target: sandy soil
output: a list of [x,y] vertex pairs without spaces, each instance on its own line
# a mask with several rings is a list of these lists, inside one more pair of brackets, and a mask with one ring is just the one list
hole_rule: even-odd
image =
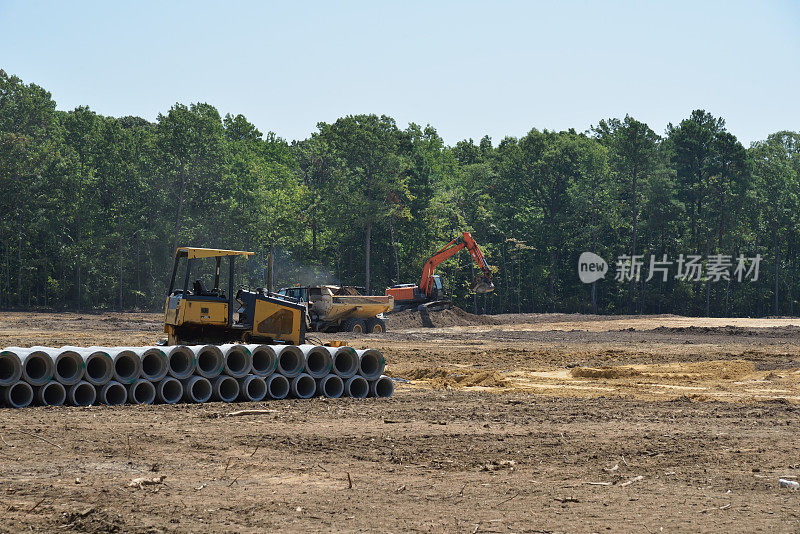
[[[356,401],[350,399],[172,406],[0,409],[0,492],[3,509],[0,531],[262,532],[282,529],[290,531],[637,532],[679,531],[790,532],[800,531],[800,492],[778,488],[778,478],[797,478],[800,468],[795,438],[800,411],[800,320],[787,319],[694,319],[671,316],[613,318],[565,315],[516,315],[474,319],[467,315],[432,317],[438,328],[421,328],[412,316],[390,318],[386,335],[322,337],[383,349],[398,387],[392,399]],[[161,337],[158,314],[5,314],[0,315],[0,345],[145,344]],[[228,416],[243,407],[272,410],[258,415]],[[164,477],[160,483],[131,488],[131,480]]]

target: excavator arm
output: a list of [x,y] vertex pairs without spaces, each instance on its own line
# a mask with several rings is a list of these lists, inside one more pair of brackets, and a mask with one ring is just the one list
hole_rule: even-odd
[[478,293],[486,293],[494,290],[494,286],[492,280],[491,270],[482,253],[478,245],[472,237],[470,233],[464,232],[462,236],[453,240],[438,251],[425,263],[419,288],[426,296],[431,294],[434,272],[436,267],[441,263],[465,248],[469,251],[483,273],[483,276],[477,279],[471,288]]

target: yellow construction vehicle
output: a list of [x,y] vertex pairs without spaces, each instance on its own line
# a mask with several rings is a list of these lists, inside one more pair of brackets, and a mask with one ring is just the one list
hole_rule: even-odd
[[[262,288],[254,290],[239,288],[234,297],[234,261],[237,256],[248,258],[253,252],[187,247],[180,247],[175,250],[174,264],[166,298],[164,327],[168,345],[202,343],[249,342],[304,344],[307,325],[305,304],[285,296],[272,293]],[[200,272],[198,261],[215,261],[213,288],[207,289],[200,278],[195,279],[190,288],[190,280]],[[228,294],[220,287],[222,259],[228,257]],[[180,269],[184,264],[182,288],[176,288],[176,279]]]

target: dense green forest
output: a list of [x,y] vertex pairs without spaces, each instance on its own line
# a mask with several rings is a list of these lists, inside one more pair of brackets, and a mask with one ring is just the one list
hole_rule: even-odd
[[[277,285],[319,282],[352,284],[380,294],[391,282],[417,282],[424,262],[434,251],[465,230],[472,232],[495,271],[496,292],[476,297],[468,291],[476,270],[468,253],[459,254],[440,267],[449,294],[463,308],[481,313],[532,312],[664,313],[756,316],[793,314],[800,289],[800,199],[800,133],[780,131],[746,149],[718,118],[698,109],[660,134],[631,117],[604,119],[584,132],[532,130],[522,138],[465,140],[448,147],[432,126],[409,125],[403,130],[388,116],[356,115],[321,124],[307,140],[288,142],[273,133],[263,134],[242,115],[222,117],[209,103],[176,104],[152,122],[136,117],[104,117],[85,107],[59,112],[49,92],[0,70],[0,308],[160,309],[175,245],[207,246],[255,251],[238,283],[265,286],[266,254],[274,251]],[[650,256],[676,261],[680,255],[701,255],[704,262],[717,255],[762,257],[758,279],[679,279],[672,275],[645,280]],[[610,274],[594,284],[582,284],[577,275],[578,255],[591,250],[609,261]],[[642,279],[614,280],[615,260],[621,255],[644,256]]]

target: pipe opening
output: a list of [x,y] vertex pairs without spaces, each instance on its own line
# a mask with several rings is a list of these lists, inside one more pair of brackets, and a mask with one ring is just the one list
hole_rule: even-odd
[[227,372],[231,375],[241,376],[247,374],[250,370],[251,361],[247,354],[241,349],[231,349],[225,359],[225,367]]
[[151,380],[160,380],[166,373],[166,366],[164,354],[154,353],[146,353],[142,355],[141,362],[141,372],[144,377]]
[[183,378],[188,376],[193,372],[195,363],[193,354],[187,350],[174,350],[169,357],[169,366],[170,374],[179,378]]
[[112,382],[105,385],[101,391],[101,399],[105,404],[114,406],[115,405],[120,405],[125,404],[127,397],[127,390],[120,382]]
[[198,373],[207,378],[211,378],[220,374],[223,367],[223,363],[218,352],[213,349],[201,349],[197,355],[197,367]]
[[324,348],[319,350],[313,350],[308,353],[306,357],[306,369],[308,373],[315,377],[321,377],[327,374],[331,369],[331,358],[328,352]]
[[7,399],[12,406],[16,408],[26,407],[32,403],[33,399],[33,390],[30,385],[24,382],[18,382],[12,385],[11,385],[7,393]]
[[336,373],[344,377],[349,377],[358,372],[359,362],[358,356],[353,349],[348,350],[344,350],[337,352],[334,358],[333,368]]
[[185,386],[189,388],[187,392],[190,398],[194,402],[203,403],[208,401],[211,397],[213,393],[211,383],[207,380],[201,377],[196,377],[190,380]]
[[302,374],[293,379],[291,385],[292,394],[299,398],[304,399],[312,397],[316,391],[316,382],[310,375]]
[[24,368],[26,378],[31,381],[36,381],[36,382],[49,379],[48,373],[50,368],[44,356],[31,354],[26,360]]
[[95,388],[87,382],[80,382],[72,387],[69,396],[71,403],[76,406],[90,406],[95,402],[96,396]]
[[236,379],[229,376],[223,376],[218,378],[217,382],[215,384],[215,392],[218,399],[227,402],[233,402],[239,394],[239,385]]
[[171,404],[177,403],[183,395],[183,387],[177,379],[171,378],[165,378],[159,386],[160,396],[161,400],[166,403]]
[[41,395],[42,403],[47,406],[59,406],[63,405],[66,399],[66,391],[63,385],[57,382],[50,382],[42,386]]
[[266,384],[263,380],[259,379],[252,379],[248,381],[246,388],[247,388],[247,395],[251,400],[257,401],[263,399],[266,395]]
[[341,378],[335,375],[328,375],[320,382],[321,388],[321,392],[325,397],[334,398],[340,397],[344,391],[344,383]]
[[366,379],[361,376],[355,376],[348,380],[346,384],[346,389],[348,396],[355,398],[366,398],[369,392],[369,384]]
[[135,355],[123,354],[119,354],[114,362],[114,368],[116,377],[125,381],[132,381],[139,377],[140,367],[137,360],[138,359]]
[[112,373],[112,371],[109,358],[99,354],[93,354],[86,359],[86,378],[90,381],[100,384],[108,381]]
[[382,356],[377,351],[367,350],[360,356],[359,369],[359,374],[367,378],[378,378],[383,371],[384,366],[382,360]]
[[253,373],[264,376],[273,372],[277,363],[274,354],[268,350],[264,349],[257,349],[252,352],[252,363]]
[[290,385],[288,379],[282,375],[273,375],[268,378],[267,388],[269,397],[275,399],[284,399],[289,393]]
[[58,359],[56,363],[56,373],[57,378],[68,381],[72,381],[79,377],[81,369],[80,364],[77,359],[67,356],[65,356]]
[[374,396],[384,398],[391,397],[394,391],[394,384],[391,379],[385,376],[383,376],[376,380],[373,384],[371,389]]
[[11,381],[18,378],[19,367],[14,359],[10,357],[4,355],[0,355],[0,380],[5,381]]
[[295,347],[284,349],[279,356],[278,369],[280,373],[288,377],[294,377],[301,373],[304,367],[304,359],[302,353],[299,349],[291,350]]
[[155,388],[151,382],[146,380],[137,380],[135,383],[131,384],[129,391],[129,400],[136,404],[151,404],[155,399],[156,391],[155,393]]

